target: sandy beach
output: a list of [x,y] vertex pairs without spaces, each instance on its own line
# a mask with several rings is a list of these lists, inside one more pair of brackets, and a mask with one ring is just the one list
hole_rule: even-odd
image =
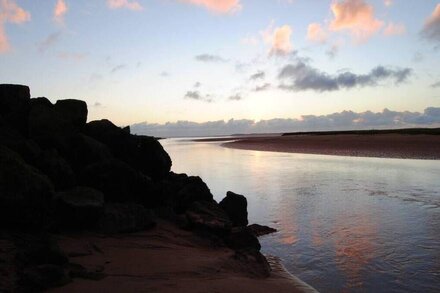
[[223,143],[222,146],[231,148],[264,151],[314,154],[347,156],[372,157],[400,158],[421,159],[440,159],[440,136],[423,134],[417,135],[395,134],[379,134],[367,135],[346,134],[342,135],[301,135],[277,136],[253,138],[241,138],[231,141]]
[[102,272],[105,277],[100,280],[94,280],[76,279],[71,283],[63,287],[53,289],[49,292],[180,292],[281,292],[317,292],[293,276],[289,274],[275,257],[267,257],[272,269],[270,277],[262,277],[257,266],[250,261],[237,258],[234,251],[225,247],[215,247],[205,238],[199,237],[192,232],[183,230],[167,222],[160,222],[156,228],[149,231],[123,235],[105,236],[95,234],[63,236],[59,236],[59,244],[70,257],[72,262],[82,265],[89,270]]

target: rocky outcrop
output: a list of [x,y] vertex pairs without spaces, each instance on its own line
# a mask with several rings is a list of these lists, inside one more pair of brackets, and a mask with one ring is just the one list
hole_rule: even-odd
[[87,105],[84,101],[77,100],[71,99],[64,100],[58,100],[54,106],[55,111],[62,115],[65,118],[70,121],[71,124],[78,129],[82,129],[86,124],[88,112]]
[[231,231],[232,224],[229,218],[225,212],[216,202],[212,201],[196,201],[190,206],[186,212],[186,216],[191,226],[198,229],[205,230],[212,232],[217,234],[226,235]]
[[273,228],[267,226],[256,224],[251,224],[253,225],[249,225],[248,228],[254,235],[258,237],[261,236],[277,232],[277,230]]
[[234,226],[247,226],[248,222],[247,206],[247,202],[246,198],[242,195],[238,194],[228,191],[226,196],[219,204],[226,212],[230,218]]
[[30,91],[29,87],[21,85],[0,84],[0,110],[1,124],[5,125],[9,127],[18,130],[21,134],[27,135],[28,118],[30,95]]

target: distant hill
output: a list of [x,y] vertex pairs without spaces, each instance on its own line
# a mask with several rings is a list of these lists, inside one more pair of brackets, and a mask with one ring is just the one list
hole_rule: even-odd
[[283,133],[282,136],[305,135],[364,135],[387,134],[396,134],[419,135],[423,134],[428,135],[440,135],[440,128],[408,128],[404,129],[390,129],[378,130],[374,129],[370,130],[359,130],[337,131],[323,131],[301,132]]

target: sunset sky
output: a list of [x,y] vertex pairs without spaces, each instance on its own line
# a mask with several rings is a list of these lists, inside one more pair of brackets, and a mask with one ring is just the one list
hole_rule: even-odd
[[200,123],[209,121],[249,119],[255,121],[274,119],[304,121],[303,115],[314,117],[353,110],[351,125],[362,120],[366,111],[383,113],[384,108],[401,113],[418,113],[427,124],[440,123],[440,65],[440,2],[436,0],[195,0],[0,0],[0,83],[29,84],[33,96],[47,96],[52,102],[64,98],[84,99],[89,105],[89,119],[108,118],[120,125],[147,122],[154,125],[168,122],[189,121]]

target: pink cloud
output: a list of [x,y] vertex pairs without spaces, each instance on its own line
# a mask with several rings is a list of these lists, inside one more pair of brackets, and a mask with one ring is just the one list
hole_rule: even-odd
[[68,7],[65,1],[63,0],[57,0],[54,10],[53,14],[54,16],[54,20],[59,23],[64,23],[64,17],[68,10]]
[[192,4],[205,7],[206,8],[217,13],[232,13],[237,11],[241,9],[241,7],[240,0],[179,0],[183,2]]
[[309,24],[307,32],[307,39],[310,41],[318,43],[325,43],[328,37],[326,32],[321,25],[322,24],[316,23],[313,23]]
[[280,27],[274,28],[272,23],[267,29],[261,32],[264,41],[271,46],[269,54],[272,55],[285,55],[292,52],[293,48],[291,41],[292,29],[289,25],[284,25]]
[[334,31],[348,31],[352,36],[356,43],[360,43],[364,42],[379,31],[383,27],[383,22],[375,18],[373,6],[369,5],[363,0],[344,0],[340,1],[336,1],[331,5],[331,9],[334,18],[330,23],[329,28]]
[[440,42],[440,4],[437,4],[436,7],[430,17],[428,17],[424,25],[422,32],[425,37],[431,40],[435,41]]
[[16,4],[14,0],[0,0],[0,53],[4,53],[10,50],[10,46],[5,30],[5,24],[8,23],[21,24],[25,22],[30,21],[31,17],[30,13],[26,11],[22,8]]
[[143,10],[143,8],[141,4],[137,1],[133,0],[134,1],[126,0],[107,0],[107,5],[112,9],[119,9],[123,8],[131,10],[138,11]]
[[404,24],[397,24],[390,22],[385,28],[383,32],[384,35],[387,36],[402,35],[406,33],[406,28]]

